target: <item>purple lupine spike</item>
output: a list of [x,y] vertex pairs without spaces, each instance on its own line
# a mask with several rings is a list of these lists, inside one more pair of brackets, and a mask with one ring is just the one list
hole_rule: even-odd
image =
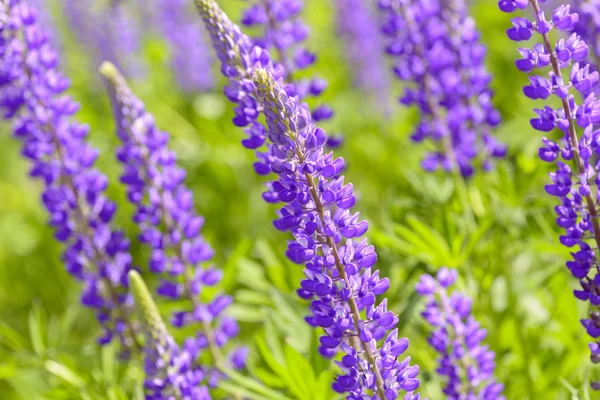
[[155,304],[149,291],[141,277],[136,271],[130,271],[129,277],[136,306],[140,315],[145,336],[144,351],[144,364],[145,378],[144,382],[145,400],[170,400],[174,399],[207,400],[211,399],[207,385],[200,385],[204,379],[205,371],[194,363],[198,356],[199,349],[193,340],[187,341],[182,349],[178,346],[168,331]]
[[[547,20],[538,0],[503,0],[498,3],[501,10],[510,13],[516,10],[531,7],[536,18],[532,21],[521,17],[513,18],[513,26],[506,32],[513,41],[527,41],[535,34],[539,42],[531,48],[518,49],[522,57],[516,63],[517,68],[526,74],[534,73],[530,78],[531,84],[524,88],[524,94],[531,99],[545,99],[553,94],[562,105],[555,109],[547,105],[542,109],[535,109],[536,116],[530,120],[533,128],[544,133],[558,129],[565,135],[559,143],[543,137],[543,144],[539,151],[539,156],[543,161],[556,163],[556,172],[550,173],[551,183],[545,187],[547,193],[558,198],[560,203],[556,208],[557,224],[566,231],[560,238],[561,243],[572,250],[572,260],[565,263],[572,275],[580,281],[581,289],[574,292],[577,298],[591,304],[590,318],[581,321],[593,341],[590,345],[592,361],[600,361],[600,294],[600,269],[597,252],[600,247],[600,224],[598,220],[598,207],[600,175],[598,163],[600,131],[595,128],[600,124],[600,103],[593,91],[597,88],[600,77],[597,71],[592,71],[589,64],[585,65],[589,51],[588,44],[576,33],[572,33],[579,22],[579,15],[571,11],[568,5],[560,5]],[[571,35],[567,38],[561,38],[553,45],[549,34],[554,29]],[[576,99],[577,91],[585,96],[583,102]],[[593,383],[592,388],[600,389],[600,383]]]
[[388,100],[390,96],[389,89],[391,82],[382,51],[384,47],[383,35],[379,32],[379,28],[371,6],[371,2],[364,0],[336,0],[338,30],[343,38],[355,86],[378,100],[378,106],[386,110],[390,107]]
[[264,109],[268,126],[268,136],[274,156],[272,167],[279,177],[271,185],[277,197],[284,203],[274,224],[279,231],[291,231],[295,240],[289,242],[287,255],[293,262],[305,265],[305,278],[301,283],[300,296],[311,300],[311,315],[306,321],[314,327],[323,327],[324,333],[320,340],[320,354],[329,358],[341,350],[345,355],[337,362],[343,373],[337,377],[333,387],[338,393],[348,393],[347,399],[374,398],[392,400],[398,398],[400,390],[406,392],[405,399],[419,399],[420,395],[414,391],[419,387],[418,366],[409,366],[410,358],[398,359],[408,348],[408,339],[398,337],[397,316],[387,309],[387,299],[377,304],[376,296],[384,294],[389,286],[389,279],[379,277],[379,271],[372,269],[378,259],[375,249],[362,237],[369,227],[367,221],[359,220],[359,214],[350,211],[356,200],[351,183],[345,184],[343,175],[344,159],[333,157],[333,153],[324,154],[325,132],[314,125],[309,110],[298,103],[297,99],[287,94],[265,68],[257,68],[253,77],[259,99]]
[[[133,219],[139,226],[139,240],[153,250],[148,264],[151,271],[162,276],[157,290],[158,294],[171,300],[187,299],[189,307],[175,311],[171,322],[178,328],[192,324],[199,325],[199,336],[194,339],[189,339],[190,343],[195,341],[199,351],[207,349],[213,358],[211,364],[204,366],[212,387],[222,375],[218,370],[209,368],[225,362],[222,348],[239,332],[235,319],[222,315],[232,300],[230,296],[218,295],[208,303],[200,302],[199,295],[203,288],[214,286],[220,282],[223,271],[208,264],[213,256],[213,251],[203,238],[201,232],[205,219],[195,213],[193,205],[193,193],[184,185],[185,171],[177,166],[175,153],[168,148],[169,134],[158,129],[151,114],[146,111],[143,104],[133,93],[117,69],[111,63],[103,63],[101,73],[106,79],[117,124],[117,135],[123,144],[117,153],[117,158],[125,167],[120,180],[127,186],[128,200],[137,207]],[[231,353],[229,359],[238,361],[241,349]],[[235,366],[240,367],[240,362],[226,362]]]
[[105,61],[111,61],[120,67],[128,76],[137,77],[145,73],[145,66],[139,55],[142,46],[139,21],[134,18],[134,10],[132,10],[130,2],[120,1],[112,1],[105,7],[99,7],[95,0],[65,0],[63,10],[77,39],[91,55],[94,67]]
[[5,119],[14,121],[13,134],[23,145],[22,153],[31,163],[30,175],[44,183],[42,200],[50,216],[50,225],[54,228],[56,239],[67,247],[62,256],[68,272],[83,283],[82,303],[96,311],[97,318],[105,332],[98,342],[107,344],[116,334],[128,349],[135,341],[134,327],[130,318],[131,299],[127,287],[127,273],[132,267],[128,240],[123,233],[112,229],[111,222],[117,206],[104,196],[108,178],[93,166],[99,152],[85,141],[89,128],[71,120],[80,106],[65,94],[70,82],[57,70],[58,56],[48,43],[46,33],[36,24],[36,12],[23,0],[0,0],[0,104]]
[[427,300],[426,310],[421,315],[432,326],[433,330],[428,340],[430,344],[440,355],[437,373],[447,378],[447,382],[443,392],[448,399],[455,400],[467,399],[504,400],[502,393],[504,386],[494,378],[495,362],[495,355],[488,346],[481,343],[485,338],[487,333],[474,318],[471,313],[471,299],[457,292],[449,293],[449,287],[453,285],[457,277],[457,271],[443,268],[438,271],[436,278],[426,274],[422,276],[416,287],[416,292]]
[[156,18],[162,33],[169,43],[171,52],[171,63],[174,74],[181,88],[188,93],[207,91],[213,88],[216,82],[210,67],[214,61],[206,43],[205,34],[200,21],[191,14],[191,3],[187,0],[157,0],[157,14]]
[[[297,79],[297,72],[308,68],[316,62],[316,55],[307,49],[304,44],[310,32],[310,28],[300,18],[304,5],[304,0],[252,0],[250,6],[245,10],[242,20],[243,25],[251,27],[256,26],[264,27],[261,36],[254,38],[254,43],[272,54],[272,59],[282,66],[284,72],[282,77],[288,85],[286,91],[301,100],[309,96],[318,96],[327,88],[327,83],[324,79],[316,77],[309,79]],[[334,113],[333,109],[326,104],[320,104],[313,111],[312,116],[315,121],[325,121],[333,117]],[[338,147],[342,142],[341,136],[329,137],[327,144],[331,147]]]
[[579,21],[574,31],[576,33],[585,41],[590,49],[589,60],[595,69],[600,69],[600,0],[574,0],[572,5],[573,7],[573,11],[579,15]]
[[442,170],[450,171],[458,169],[463,176],[470,177],[480,165],[484,171],[492,167],[491,159],[505,156],[505,147],[497,142],[489,131],[500,122],[499,114],[492,104],[492,93],[489,87],[490,77],[484,66],[486,49],[479,41],[479,35],[463,0],[418,2],[407,0],[379,0],[379,7],[384,18],[382,30],[390,39],[386,52],[397,60],[393,71],[399,79],[410,84],[399,101],[408,106],[414,105],[419,108],[421,120],[411,138],[417,143],[429,138],[436,144],[436,150],[427,155],[422,164],[427,171]]

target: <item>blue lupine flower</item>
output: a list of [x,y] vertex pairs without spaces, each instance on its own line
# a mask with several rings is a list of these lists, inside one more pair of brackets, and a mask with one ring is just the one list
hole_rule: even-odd
[[132,267],[128,240],[122,232],[113,230],[111,222],[117,206],[104,195],[108,178],[94,167],[98,152],[85,141],[89,128],[71,120],[80,106],[64,93],[69,87],[69,80],[57,70],[58,56],[48,43],[48,36],[37,24],[35,11],[22,0],[0,0],[0,106],[6,120],[13,120],[13,136],[23,144],[22,153],[31,163],[30,175],[44,184],[42,200],[50,216],[49,224],[54,228],[56,240],[65,244],[63,260],[69,273],[84,284],[81,302],[96,311],[97,318],[105,332],[98,342],[108,344],[116,334],[128,348],[135,338],[134,328],[129,317],[131,303],[127,287],[127,273]]
[[312,300],[311,309],[312,315],[306,319],[312,326],[324,328],[324,333],[320,338],[320,353],[327,358],[342,350],[345,355],[337,363],[343,374],[337,378],[333,386],[336,391],[348,394],[347,399],[355,400],[367,398],[397,399],[400,391],[406,392],[405,399],[419,399],[420,395],[414,391],[419,387],[418,366],[409,366],[410,358],[398,359],[408,349],[408,339],[398,337],[397,316],[387,309],[386,298],[377,305],[376,296],[384,294],[390,285],[389,278],[380,278],[378,270],[372,270],[378,258],[374,248],[361,238],[368,229],[368,223],[350,211],[356,201],[351,183],[345,184],[343,174],[344,158],[334,158],[332,153],[324,153],[325,132],[314,125],[309,111],[283,90],[266,69],[256,68],[254,76],[254,83],[268,123],[268,135],[274,157],[272,167],[278,176],[268,196],[278,198],[283,204],[274,225],[278,230],[292,232],[294,240],[289,242],[287,255],[293,262],[305,265],[305,278],[301,283],[300,296]]
[[[558,129],[564,136],[559,143],[543,137],[539,155],[543,161],[556,163],[556,172],[549,173],[552,182],[545,187],[547,194],[558,198],[560,204],[555,207],[557,224],[565,230],[559,241],[572,250],[572,260],[565,263],[572,275],[580,281],[581,289],[574,292],[577,298],[591,304],[590,317],[581,321],[593,341],[590,346],[594,362],[600,358],[600,319],[598,315],[600,303],[600,272],[597,252],[600,247],[600,224],[598,220],[598,185],[600,181],[598,158],[600,154],[600,131],[596,127],[600,122],[600,102],[593,93],[600,79],[598,72],[591,69],[587,58],[590,52],[588,45],[577,33],[572,33],[580,20],[578,13],[572,13],[569,4],[557,7],[548,21],[538,0],[503,0],[498,3],[501,10],[510,13],[518,9],[532,8],[536,17],[532,20],[521,17],[513,18],[511,28],[507,30],[508,37],[515,41],[527,41],[535,35],[539,42],[531,47],[518,49],[522,57],[516,61],[517,69],[530,75],[530,84],[524,88],[524,94],[531,99],[546,99],[554,95],[561,105],[556,109],[548,105],[541,109],[535,109],[536,116],[530,120],[533,128],[544,133]],[[554,29],[571,35],[553,43],[549,34]],[[578,93],[583,95],[582,102],[575,97]],[[600,384],[596,383],[592,386],[600,390]]]
[[128,76],[137,77],[145,73],[145,66],[140,56],[142,43],[140,22],[135,18],[134,10],[129,2],[121,1],[113,1],[107,6],[98,5],[98,2],[91,0],[64,0],[63,9],[76,38],[91,56],[94,69],[103,61],[111,61],[120,67]]
[[479,166],[485,170],[491,169],[491,158],[504,157],[506,149],[491,135],[491,129],[499,124],[500,116],[492,103],[492,93],[489,87],[490,77],[484,66],[486,49],[479,41],[479,34],[463,0],[418,2],[407,0],[379,0],[379,7],[385,19],[382,30],[390,39],[386,52],[396,60],[394,72],[399,79],[409,84],[400,100],[405,105],[419,107],[420,121],[412,137],[415,142],[431,139],[436,146],[435,151],[428,153],[423,162],[423,167],[430,171],[441,169],[446,171],[459,170],[464,177],[471,176]]
[[503,385],[497,382],[494,377],[495,363],[495,353],[482,343],[487,333],[474,318],[471,313],[471,299],[457,292],[448,293],[449,287],[453,285],[457,277],[457,271],[443,268],[438,271],[436,278],[429,275],[423,275],[417,285],[416,292],[427,299],[426,309],[422,314],[423,318],[431,325],[434,330],[428,340],[430,344],[440,355],[437,373],[447,378],[444,392],[448,399],[455,400],[469,399],[476,400],[503,400]]
[[[198,337],[188,339],[188,345],[195,343],[197,350],[209,350],[213,360],[204,369],[212,387],[222,375],[214,366],[225,361],[222,348],[238,333],[238,325],[234,319],[222,314],[232,301],[230,296],[218,295],[208,303],[201,302],[199,298],[202,288],[219,284],[223,271],[207,264],[213,258],[213,251],[200,233],[205,219],[194,212],[193,193],[184,185],[185,171],[177,166],[176,154],[168,148],[169,134],[158,129],[151,114],[146,111],[142,102],[134,95],[122,76],[112,64],[104,63],[100,69],[107,82],[117,125],[117,135],[123,144],[116,156],[125,168],[120,180],[127,186],[128,200],[137,207],[133,219],[139,227],[139,241],[153,250],[148,264],[151,271],[161,275],[161,280],[156,293],[170,300],[187,299],[186,308],[175,310],[172,320],[173,325],[180,327],[195,323],[198,327]],[[243,364],[239,357],[241,350],[235,350],[230,356],[239,364]]]
[[576,33],[584,40],[590,49],[589,60],[595,69],[600,69],[600,1],[596,0],[574,0],[572,4],[573,10],[575,12],[579,15],[579,21],[574,31]]

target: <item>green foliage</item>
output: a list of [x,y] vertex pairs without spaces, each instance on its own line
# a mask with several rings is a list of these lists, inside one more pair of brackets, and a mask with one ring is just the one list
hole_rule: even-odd
[[[589,382],[600,376],[587,359],[587,338],[578,320],[586,311],[571,295],[575,282],[563,264],[569,253],[560,245],[552,208],[556,202],[544,193],[548,169],[536,156],[541,137],[528,126],[534,103],[523,98],[520,87],[527,78],[515,73],[514,51],[503,34],[509,19],[488,2],[474,2],[473,11],[489,50],[489,68],[494,75],[495,101],[505,120],[496,135],[509,146],[509,155],[493,172],[475,177],[462,188],[452,177],[423,173],[418,165],[424,149],[408,140],[416,115],[394,104],[392,115],[384,115],[351,85],[350,70],[336,34],[334,16],[329,1],[311,0],[305,14],[313,29],[308,46],[320,56],[314,70],[331,82],[324,99],[338,112],[336,118],[323,127],[330,132],[343,132],[347,139],[338,153],[348,161],[347,180],[354,183],[362,216],[370,221],[369,239],[377,246],[381,275],[390,277],[389,308],[400,315],[400,333],[410,338],[413,361],[421,366],[423,392],[428,398],[441,399],[441,383],[434,373],[436,358],[426,342],[427,332],[418,315],[423,306],[413,292],[419,275],[447,265],[460,269],[462,289],[474,298],[474,314],[488,331],[488,343],[497,352],[498,373],[509,399],[590,399]],[[172,144],[188,174],[187,183],[194,190],[197,210],[206,217],[205,235],[216,251],[216,262],[226,273],[220,289],[233,294],[235,302],[230,311],[241,323],[240,339],[251,351],[247,374],[229,373],[233,380],[221,383],[221,398],[234,391],[252,399],[334,400],[330,385],[337,367],[318,356],[317,333],[303,321],[308,306],[295,295],[303,269],[284,258],[287,237],[271,227],[275,209],[260,199],[264,181],[252,172],[253,155],[239,144],[244,134],[231,124],[232,109],[220,91],[188,96],[177,90],[166,59],[164,43],[152,37],[144,45],[149,74],[131,84],[159,124],[172,134]],[[4,400],[57,399],[143,399],[140,361],[120,362],[116,346],[99,347],[94,343],[99,330],[92,314],[78,305],[80,286],[65,271],[60,258],[61,246],[55,241],[39,200],[40,186],[27,177],[27,167],[7,125],[0,125],[0,288],[0,398]],[[117,224],[135,239],[125,192],[118,180],[120,169],[113,153],[117,145],[110,109],[95,66],[87,66],[84,49],[67,36],[64,65],[74,84],[71,94],[83,105],[78,118],[92,126],[91,140],[100,150],[99,167],[110,176],[109,196],[119,204]],[[148,253],[133,241],[133,257],[151,289],[156,279],[145,271]],[[245,2],[222,1],[225,8],[236,19]],[[170,330],[178,341],[191,332]],[[158,307],[164,317],[168,307],[159,300]],[[475,221],[464,218],[472,208]],[[401,90],[394,82],[394,94]]]

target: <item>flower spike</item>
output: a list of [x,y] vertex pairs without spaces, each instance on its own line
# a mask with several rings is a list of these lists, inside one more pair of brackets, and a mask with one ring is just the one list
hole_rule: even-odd
[[111,223],[117,206],[104,195],[108,182],[106,176],[93,167],[99,152],[87,143],[88,127],[74,122],[72,118],[77,112],[80,106],[64,93],[70,86],[69,80],[56,68],[59,61],[56,51],[49,45],[47,33],[38,26],[36,12],[23,0],[0,0],[0,104],[5,120],[13,120],[13,136],[23,144],[22,155],[31,162],[30,175],[44,183],[42,201],[50,216],[49,223],[55,230],[55,238],[65,245],[63,260],[69,273],[84,284],[81,302],[94,310],[105,334],[98,339],[101,344],[109,343],[116,335],[127,349],[136,345],[135,322],[131,320],[131,300],[128,290],[127,273],[132,268],[129,241],[122,232],[113,230]]
[[193,211],[193,193],[184,185],[185,171],[177,166],[175,153],[168,148],[169,134],[158,129],[151,114],[146,111],[143,104],[133,93],[120,73],[112,64],[105,62],[100,70],[106,80],[117,124],[117,135],[123,144],[116,155],[125,168],[120,180],[127,186],[128,199],[137,208],[133,220],[139,227],[139,241],[152,250],[149,265],[151,271],[160,275],[161,280],[156,293],[172,301],[186,299],[187,307],[174,311],[171,324],[179,328],[192,324],[198,326],[198,337],[186,340],[187,346],[196,346],[195,353],[205,349],[211,354],[211,361],[203,368],[212,387],[224,376],[215,366],[221,364],[230,367],[243,368],[246,349],[234,349],[227,361],[222,349],[238,332],[238,325],[234,319],[223,315],[224,311],[233,302],[230,296],[218,295],[208,303],[201,302],[199,297],[203,288],[217,285],[221,279],[222,271],[208,264],[214,252],[201,235],[204,219]]
[[283,204],[274,225],[278,230],[292,232],[294,239],[288,246],[287,256],[294,262],[305,265],[305,278],[301,283],[300,296],[312,300],[311,307],[312,316],[306,319],[312,326],[324,328],[324,334],[320,339],[322,356],[330,357],[342,350],[345,354],[338,364],[343,373],[332,386],[337,392],[348,393],[348,399],[358,399],[368,396],[390,400],[396,399],[400,391],[406,392],[405,399],[419,399],[418,366],[409,366],[410,358],[398,359],[408,348],[408,339],[398,339],[396,326],[399,318],[387,309],[387,299],[377,304],[376,296],[384,294],[389,286],[389,279],[379,277],[379,271],[372,269],[378,259],[374,247],[361,238],[368,228],[368,223],[359,219],[359,214],[350,211],[356,201],[351,184],[344,184],[344,160],[324,152],[325,132],[314,125],[309,110],[299,105],[294,97],[289,97],[265,68],[256,68],[253,80],[269,126],[268,136],[276,158],[271,165],[279,177],[271,185]]

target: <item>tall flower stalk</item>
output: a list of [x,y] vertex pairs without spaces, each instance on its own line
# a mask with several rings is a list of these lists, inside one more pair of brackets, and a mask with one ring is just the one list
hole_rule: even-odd
[[419,399],[420,395],[414,392],[418,387],[418,366],[409,366],[410,358],[398,359],[408,349],[408,339],[398,339],[397,316],[387,309],[387,299],[377,305],[376,296],[384,294],[390,283],[387,278],[379,278],[379,270],[371,270],[378,259],[374,247],[361,238],[368,228],[368,222],[359,220],[359,213],[352,214],[350,210],[356,201],[352,184],[344,184],[343,170],[344,160],[324,153],[325,132],[314,125],[309,111],[287,94],[266,69],[256,68],[253,78],[268,124],[268,137],[272,145],[278,179],[272,183],[273,191],[283,204],[274,225],[279,230],[292,232],[294,240],[289,242],[287,255],[293,262],[305,265],[305,278],[301,283],[300,296],[313,300],[311,304],[312,315],[306,319],[313,327],[323,327],[324,333],[320,339],[322,356],[330,356],[341,350],[345,355],[338,363],[343,373],[333,385],[335,391],[349,393],[348,400],[373,396],[380,399],[397,399],[399,391],[406,391],[406,399]]
[[139,227],[139,238],[142,243],[152,249],[149,265],[151,271],[160,275],[161,281],[156,292],[171,301],[187,299],[187,308],[175,312],[171,321],[178,328],[192,324],[198,327],[198,337],[188,339],[187,343],[196,347],[196,352],[207,349],[212,360],[203,367],[210,385],[215,386],[223,374],[219,372],[218,366],[244,368],[246,349],[236,349],[228,356],[224,354],[223,347],[239,332],[235,319],[222,315],[232,301],[231,297],[219,294],[211,301],[205,304],[199,300],[203,289],[218,284],[222,276],[221,270],[207,264],[212,258],[214,253],[200,232],[205,219],[194,212],[193,193],[184,185],[185,171],[177,166],[175,153],[168,148],[169,134],[158,129],[151,114],[146,111],[143,104],[133,93],[117,69],[111,63],[103,63],[101,73],[105,77],[110,95],[117,124],[117,135],[123,144],[116,156],[125,168],[120,180],[127,186],[128,200],[136,206],[136,212],[133,219]]
[[505,147],[499,144],[490,133],[491,129],[499,123],[499,114],[494,108],[491,101],[491,92],[488,86],[490,78],[484,68],[485,48],[479,42],[479,35],[463,0],[421,2],[408,0],[379,0],[379,6],[384,19],[382,30],[390,39],[386,52],[397,60],[393,71],[399,79],[409,84],[400,100],[405,105],[418,107],[421,119],[412,137],[416,143],[429,139],[433,142],[435,150],[427,154],[422,164],[426,170],[459,171],[465,178],[473,175],[478,167],[486,170],[491,168],[493,158],[504,157]]
[[69,80],[57,70],[58,56],[48,43],[47,35],[36,22],[36,12],[23,0],[0,0],[0,104],[5,120],[13,120],[13,136],[23,144],[22,153],[31,163],[30,175],[44,183],[42,200],[50,216],[49,224],[54,228],[56,239],[65,245],[63,260],[69,273],[84,284],[81,302],[96,311],[96,316],[104,331],[98,342],[102,344],[110,342],[114,336],[118,336],[126,349],[136,346],[135,335],[135,323],[130,316],[131,300],[127,287],[127,273],[132,267],[128,240],[122,232],[113,230],[111,222],[117,206],[104,195],[108,179],[94,167],[98,152],[85,141],[89,128],[71,120],[80,106],[64,93],[69,87]]
[[485,338],[487,333],[474,318],[471,313],[471,299],[457,292],[449,293],[449,289],[455,282],[457,278],[457,271],[443,268],[438,271],[436,278],[429,275],[423,275],[416,287],[416,292],[427,300],[426,310],[421,315],[434,329],[428,340],[431,346],[440,354],[439,365],[436,372],[447,379],[444,391],[448,399],[454,400],[469,399],[494,400],[502,400],[503,385],[497,382],[494,377],[495,363],[495,355],[488,346],[481,343]]
[[196,366],[194,361],[197,357],[198,349],[194,346],[186,345],[183,349],[178,346],[170,334],[165,325],[147,287],[137,271],[130,271],[129,275],[132,291],[143,328],[145,338],[144,349],[144,368],[146,375],[144,383],[144,391],[148,400],[171,400],[175,399],[204,400],[211,400],[207,386],[201,385],[205,373]]
[[[364,241],[354,243],[350,240],[341,246],[342,235],[355,238],[364,235],[368,225],[366,221],[358,221],[358,214],[350,215],[349,209],[355,201],[351,185],[343,185],[343,178],[339,177],[344,165],[343,159],[332,160],[334,156],[322,154],[327,134],[321,129],[314,128],[309,110],[298,107],[293,91],[288,95],[273,80],[281,78],[283,71],[271,62],[268,52],[252,43],[248,37],[220,10],[214,0],[196,0],[199,12],[209,32],[224,75],[229,78],[230,84],[225,90],[227,97],[236,104],[235,125],[249,127],[250,139],[264,144],[268,134],[271,143],[265,156],[266,164],[258,164],[257,173],[267,174],[272,171],[281,177],[269,185],[270,190],[262,195],[266,201],[285,203],[275,225],[280,230],[294,230],[297,241],[290,243],[287,254],[292,260],[306,264],[307,279],[301,284],[300,295],[305,298],[316,297],[312,305],[313,315],[307,319],[312,326],[324,326],[326,333],[321,339],[320,353],[329,358],[341,349],[346,353],[339,364],[344,374],[333,383],[336,391],[349,393],[348,398],[355,399],[371,394],[380,400],[397,398],[400,390],[407,391],[406,399],[419,399],[420,395],[414,392],[420,383],[417,379],[418,367],[411,367],[409,357],[400,362],[397,358],[407,350],[409,340],[397,338],[397,317],[386,309],[386,300],[374,308],[376,295],[384,293],[389,286],[389,280],[379,278],[378,272],[370,271],[377,258],[373,248]],[[294,142],[292,136],[303,143],[294,149],[304,151],[287,153],[281,139],[290,145]],[[280,122],[285,123],[279,128],[291,129],[289,138],[272,128]],[[289,105],[294,107],[281,114],[284,120],[276,120],[273,115]],[[268,128],[256,120],[262,112],[268,116]],[[302,113],[301,124],[290,125],[290,119],[301,121],[295,113]],[[305,148],[305,138],[298,137],[299,129],[310,138]],[[270,87],[277,90],[273,99],[268,93]],[[264,67],[254,76],[255,67]],[[366,312],[366,320],[361,315],[361,310]],[[280,101],[285,96],[286,102]]]
[[[526,73],[533,73],[529,78],[530,84],[524,88],[524,94],[531,99],[547,99],[554,95],[562,105],[555,109],[548,105],[541,109],[535,109],[536,117],[531,120],[532,128],[548,134],[556,129],[564,134],[559,143],[543,137],[539,153],[541,160],[556,164],[556,171],[549,174],[552,182],[544,188],[548,194],[558,198],[560,204],[555,208],[558,225],[565,230],[559,241],[568,248],[573,248],[572,257],[566,264],[573,276],[580,281],[581,289],[573,292],[578,299],[588,302],[591,307],[589,317],[580,321],[594,340],[590,344],[592,362],[600,362],[600,265],[597,251],[600,247],[600,224],[598,220],[599,183],[598,164],[600,132],[593,127],[600,123],[600,103],[593,92],[600,79],[598,72],[591,72],[590,65],[586,63],[589,52],[588,44],[575,32],[567,39],[559,39],[554,45],[550,37],[550,31],[573,32],[579,20],[578,14],[571,13],[569,5],[562,5],[555,9],[550,20],[546,20],[546,16],[538,0],[521,1],[503,0],[498,3],[501,10],[510,13],[518,9],[531,9],[536,17],[532,20],[522,17],[512,18],[512,27],[507,32],[509,38],[515,41],[529,41],[535,34],[538,41],[532,48],[520,48],[521,59],[516,60],[517,69]],[[593,388],[600,388],[600,384],[594,383]],[[546,76],[537,73],[544,73],[549,69]]]
[[378,22],[375,17],[373,3],[367,0],[335,0],[337,15],[338,30],[344,42],[345,51],[353,77],[354,85],[370,96],[376,99],[378,108],[382,108],[387,113],[389,109],[390,92],[389,88],[391,81],[391,77],[387,70],[386,61],[382,52],[384,48],[384,36],[380,33]]

